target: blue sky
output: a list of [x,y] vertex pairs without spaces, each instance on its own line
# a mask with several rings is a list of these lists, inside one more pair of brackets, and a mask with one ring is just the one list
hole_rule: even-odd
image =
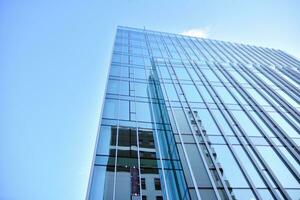
[[2,0],[0,4],[0,154],[0,199],[73,199],[84,199],[86,191],[104,90],[114,37],[117,25],[131,26],[175,33],[192,33],[198,33],[210,38],[282,49],[300,59],[300,1],[258,0],[240,1],[236,0],[210,1],[191,0],[179,1],[154,0],[84,1],[71,0],[57,1],[26,1]]

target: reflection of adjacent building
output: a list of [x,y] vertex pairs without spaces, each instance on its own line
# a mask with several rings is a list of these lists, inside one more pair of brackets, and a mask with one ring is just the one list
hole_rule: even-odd
[[[224,187],[227,187],[230,193],[233,200],[235,200],[234,192],[233,191],[229,181],[226,177],[226,172],[223,171],[222,164],[218,161],[218,157],[216,152],[212,144],[205,128],[206,127],[202,125],[202,121],[200,116],[199,115],[198,111],[194,110],[192,114],[189,110],[188,112],[188,116],[190,119],[190,123],[196,134],[199,135],[199,139],[201,144],[204,144],[204,140],[203,140],[201,135],[200,132],[201,131],[208,145],[209,146],[202,145],[200,146],[205,156],[205,161],[208,165],[209,169],[214,177],[216,177],[214,179],[216,183],[216,185],[221,185],[220,178],[219,179],[217,172],[216,174],[217,167],[219,171],[222,177],[221,177],[224,181]],[[213,158],[210,158],[207,147],[212,153]],[[211,159],[214,159],[215,166],[211,161]],[[199,125],[201,130],[197,129]]]
[[[144,130],[139,130],[122,127],[118,127],[118,131],[114,126],[111,132],[110,154],[111,156],[108,160],[108,165],[113,167],[107,167],[107,171],[106,184],[107,188],[116,188],[116,199],[133,200],[162,199],[161,182],[157,163],[157,159],[154,140],[152,131]],[[113,197],[113,192],[109,189],[107,189],[105,195],[108,199]],[[116,184],[114,187],[113,183],[114,175],[116,180]],[[117,163],[116,168],[116,174],[114,174],[115,169],[114,166],[115,162]],[[140,162],[137,160],[140,156]],[[117,159],[113,156],[116,155]]]

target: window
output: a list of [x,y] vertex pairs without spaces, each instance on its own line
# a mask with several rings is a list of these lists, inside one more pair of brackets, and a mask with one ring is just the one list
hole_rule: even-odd
[[137,121],[141,121],[150,122],[152,121],[151,114],[150,105],[148,103],[140,102],[132,102],[131,105],[131,107],[134,107],[135,105],[136,113],[136,117]]
[[230,70],[231,75],[233,78],[234,79],[238,82],[243,84],[247,84],[248,82],[236,71],[234,71]]
[[252,122],[244,112],[245,111],[238,111],[234,110],[230,112],[232,112],[236,119],[242,127],[248,136],[262,136],[258,129],[256,128]]
[[142,79],[146,79],[145,72],[145,70],[141,68],[130,68],[131,76],[130,76],[131,78]]
[[260,153],[268,164],[271,169],[277,176],[277,177],[283,186],[283,187],[290,188],[300,188],[300,186],[298,182],[290,172],[283,162],[282,161],[277,155],[271,147],[267,146],[257,146],[257,148]]
[[188,68],[186,69],[190,72],[189,73],[194,81],[198,81],[199,79],[199,78],[194,69],[192,68]]
[[189,102],[203,102],[203,101],[197,90],[194,85],[182,85],[183,91],[186,97]]
[[159,73],[159,76],[160,78],[167,79],[171,79],[171,78],[168,71],[167,67],[159,66],[159,70],[161,74],[161,77]]
[[233,104],[237,104],[237,102],[235,100],[225,87],[214,87],[214,88],[217,92],[217,93],[221,98],[224,103]]
[[[180,131],[182,133],[187,133],[191,134],[191,130],[190,128],[187,120],[183,110],[181,109],[174,109],[174,116],[179,129],[178,131]],[[174,127],[175,129],[173,130],[176,130],[176,127],[174,123]]]
[[268,136],[275,137],[274,133],[270,130],[270,128],[266,126],[266,125],[262,120],[257,114],[257,113],[253,111],[249,111],[249,112],[254,119],[255,119],[256,123],[260,125],[261,127],[265,132]]
[[[141,178],[141,187],[144,191],[146,188],[146,183],[145,178]],[[146,197],[146,196],[145,195],[145,197]]]
[[253,88],[244,87],[244,88],[251,97],[260,105],[271,106],[257,91]]
[[130,63],[136,65],[144,65],[144,61],[143,57],[131,56],[130,57]]
[[160,179],[158,178],[154,178],[154,184],[155,190],[161,190],[161,186]]
[[220,162],[222,169],[223,167],[224,174],[227,179],[228,180],[231,187],[249,187],[248,183],[247,183],[245,178],[231,153],[229,149],[226,145],[212,145],[215,151],[217,156],[216,157],[217,161]]
[[240,160],[241,160],[242,164],[251,178],[256,187],[258,187],[262,188],[266,187],[266,186],[262,180],[259,174],[254,166],[252,162],[246,154],[243,149],[242,146],[238,145],[233,145],[233,147],[236,153]]
[[198,188],[199,187],[212,187],[207,171],[206,171],[204,163],[197,148],[196,144],[185,144],[186,150],[188,155],[192,170],[196,180]]
[[212,110],[212,114],[213,113],[215,117],[219,124],[220,123],[222,125],[222,129],[225,133],[227,135],[233,135],[232,129],[231,129],[226,120],[221,113],[220,110]]
[[299,137],[299,133],[282,117],[279,113],[275,112],[268,112],[273,119],[277,124],[279,126],[291,137]]
[[127,67],[121,66],[123,67],[116,65],[112,65],[110,70],[110,74],[111,76],[115,76],[128,77],[129,73],[129,68]]
[[[106,99],[105,102],[103,116],[103,118],[121,119],[125,120],[129,120],[129,101],[118,100],[114,99]],[[123,108],[118,111],[119,106],[121,108]]]
[[[105,188],[105,184],[106,168],[105,166],[95,166],[94,168],[92,181],[90,195],[90,199],[94,200],[99,199],[104,199]],[[110,183],[113,184],[112,180]],[[109,183],[108,180],[107,182]]]
[[200,194],[201,198],[201,199],[212,200],[217,200],[217,198],[213,189],[199,189]]
[[142,195],[142,200],[147,200],[147,196],[146,195]]
[[205,102],[214,103],[214,102],[210,95],[205,87],[206,86],[201,85],[197,85],[198,89],[199,89],[200,93],[205,101]]
[[178,99],[176,91],[173,85],[171,84],[165,84],[166,91],[168,95],[169,100],[172,101],[178,101]]
[[131,50],[131,54],[140,55],[144,54],[143,53],[143,49],[134,47],[131,47],[130,50]]
[[156,196],[156,200],[163,200],[163,197],[161,196]]
[[252,191],[250,190],[252,189],[233,189],[233,193],[235,197],[234,199],[245,199],[250,200],[254,199],[252,200],[256,199]]
[[178,79],[190,80],[190,77],[187,72],[185,68],[174,67],[174,69],[177,75]]
[[212,81],[219,82],[219,80],[215,74],[209,69],[201,69],[202,72],[208,81]]
[[132,81],[131,86],[131,90],[134,90],[134,92],[135,93],[131,92],[131,96],[134,96],[134,93],[137,97],[148,97],[148,91],[147,91],[149,86],[147,84],[143,83],[134,82],[134,84]]
[[125,81],[113,80],[109,80],[107,91],[107,93],[117,94],[124,95],[128,95],[129,93],[129,82]]
[[216,134],[220,135],[219,128],[218,130],[217,126],[214,121],[211,115],[207,109],[196,109],[198,117],[201,121],[201,124],[207,132],[207,134]]
[[113,129],[109,126],[101,126],[98,142],[97,149],[97,154],[105,155],[109,155],[109,151],[111,143],[111,129]]

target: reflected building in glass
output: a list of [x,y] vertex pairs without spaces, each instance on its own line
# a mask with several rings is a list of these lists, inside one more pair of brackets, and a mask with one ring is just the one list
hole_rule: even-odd
[[88,191],[87,200],[192,200],[196,199],[215,200],[243,200],[300,199],[300,104],[300,61],[280,50],[192,37],[125,27],[118,27],[115,40],[102,115]]

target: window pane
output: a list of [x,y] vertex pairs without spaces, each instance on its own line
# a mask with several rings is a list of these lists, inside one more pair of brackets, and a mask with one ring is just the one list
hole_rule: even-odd
[[138,97],[148,97],[148,85],[143,83],[134,82],[132,83],[135,93],[135,95]]
[[197,184],[198,187],[212,187],[209,177],[204,165],[203,160],[202,160],[196,145],[194,144],[186,144],[185,147],[186,147],[187,155],[189,156],[191,167],[193,171]]
[[226,133],[224,134],[230,135],[234,135],[230,127],[225,119],[222,115],[220,111],[221,110],[212,110],[212,112],[217,120],[219,124],[223,125],[222,126],[222,130]]
[[129,82],[125,81],[113,80],[109,80],[108,85],[107,91],[108,93],[124,95],[129,95]]
[[179,128],[179,131],[182,133],[190,133],[191,135],[191,130],[189,126],[188,122],[184,113],[182,109],[175,109],[174,112],[174,116],[176,120],[177,124]]
[[[104,119],[105,118],[120,119],[129,120],[129,101],[125,101],[112,99],[106,99],[105,102],[103,114]],[[121,109],[122,108],[118,114],[119,105]]]
[[233,145],[235,151],[242,163],[242,164],[246,170],[248,174],[252,180],[255,186],[258,187],[266,187],[260,176],[258,172],[249,158],[246,154],[242,147],[239,145]]
[[165,84],[166,90],[170,101],[178,101],[178,99],[176,91],[173,85],[174,84]]
[[293,127],[292,128],[290,124],[288,124],[288,123],[279,113],[275,112],[268,112],[273,119],[277,124],[279,126],[291,137],[299,137],[299,133],[296,132]]
[[93,175],[92,181],[91,188],[89,196],[89,199],[92,200],[103,199],[104,197],[104,184],[103,184],[105,181],[106,167],[102,166],[94,166]]
[[185,68],[174,67],[174,69],[176,73],[176,74],[180,80],[181,79],[190,80],[190,78]]
[[197,85],[198,89],[199,89],[200,93],[205,101],[205,102],[214,103],[213,99],[211,97],[211,95],[210,95],[205,87],[206,86],[201,85]]
[[227,178],[231,187],[249,187],[248,183],[246,182],[245,178],[235,160],[227,146],[223,145],[213,145],[213,147],[215,150],[217,157],[217,161],[220,162],[221,166],[223,169],[225,177]]
[[237,104],[237,103],[230,93],[229,93],[225,87],[214,87],[214,88],[217,92],[217,93],[221,98],[224,103],[233,104]]
[[[136,110],[136,114],[138,122],[139,121],[143,121],[150,122],[152,121],[151,114],[150,105],[148,103],[140,102],[135,102]],[[131,105],[134,106],[134,105],[133,101]]]
[[285,165],[276,154],[271,147],[263,146],[257,146],[257,148],[262,155],[265,160],[276,175],[279,180],[283,186],[283,187],[290,188],[299,188],[300,186],[296,179],[293,176],[289,171]]
[[219,80],[213,72],[209,69],[201,69],[202,73],[204,73],[204,76],[209,80],[207,81],[212,81],[219,82]]
[[109,126],[101,126],[101,128],[100,130],[97,148],[97,154],[105,155],[109,155],[109,150],[111,143],[111,127]]
[[252,200],[256,199],[253,193],[250,189],[234,189],[233,192],[234,195],[237,200]]
[[203,102],[202,99],[199,94],[197,90],[194,85],[182,85],[183,90],[186,97],[189,102]]
[[244,111],[238,111],[234,110],[232,111],[231,111],[242,127],[248,136],[262,136],[258,129],[257,129],[249,118],[245,113]]
[[214,121],[212,117],[207,109],[196,109],[197,113],[198,116],[201,121],[201,124],[207,132],[207,134],[216,134],[220,135],[219,128],[218,130],[217,126]]

